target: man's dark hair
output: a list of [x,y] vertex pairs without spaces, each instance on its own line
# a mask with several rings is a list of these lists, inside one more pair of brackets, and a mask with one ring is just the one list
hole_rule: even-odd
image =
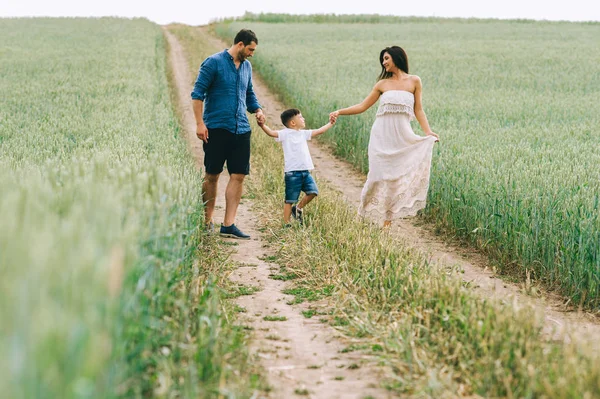
[[252,30],[246,29],[241,29],[236,35],[234,39],[234,44],[236,44],[240,42],[243,42],[244,46],[247,46],[251,44],[251,42],[256,42],[254,43],[258,44],[258,40],[256,35]]
[[301,113],[299,109],[293,108],[292,109],[288,109],[282,112],[281,117],[281,121],[284,126],[289,127],[288,124],[291,119],[297,115]]

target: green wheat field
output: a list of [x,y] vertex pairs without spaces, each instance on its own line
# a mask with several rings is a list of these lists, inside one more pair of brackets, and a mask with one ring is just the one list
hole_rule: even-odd
[[[11,398],[249,398],[268,389],[264,372],[246,351],[248,332],[235,325],[236,312],[228,299],[244,293],[226,279],[232,265],[222,242],[202,232],[201,172],[196,169],[181,135],[162,27],[143,19],[0,19],[0,354],[0,392]],[[599,143],[600,99],[600,24],[417,18],[248,16],[214,25],[214,33],[228,40],[242,27],[253,29],[261,41],[252,65],[287,105],[301,108],[309,126],[321,126],[331,110],[357,103],[369,92],[379,72],[378,53],[384,46],[399,45],[408,51],[411,70],[424,81],[424,104],[431,126],[442,138],[435,151],[429,202],[422,219],[436,224],[440,233],[463,240],[489,254],[501,270],[515,279],[532,278],[578,305],[597,312],[600,298]],[[275,231],[270,244],[279,248],[277,261],[289,271],[299,301],[329,297],[336,315],[334,325],[363,343],[360,347],[394,368],[397,378],[382,382],[393,394],[418,397],[600,397],[600,368],[597,356],[576,346],[539,340],[541,321],[529,310],[478,298],[448,271],[437,271],[410,249],[398,247],[373,227],[353,223],[352,211],[326,185],[305,228],[281,232],[279,209],[282,189],[280,152],[273,142],[257,134],[253,146],[254,170],[247,189],[265,215],[265,231]],[[358,117],[341,117],[334,129],[323,137],[337,154],[366,172],[366,150],[374,109]],[[217,51],[192,26],[169,26],[185,48],[193,75],[204,57]],[[357,299],[353,304],[335,301],[350,294]]]

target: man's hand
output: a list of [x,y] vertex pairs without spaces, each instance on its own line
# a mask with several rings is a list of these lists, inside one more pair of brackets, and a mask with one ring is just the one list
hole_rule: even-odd
[[259,108],[255,113],[256,119],[259,126],[261,126],[266,122],[266,118],[262,110],[262,109]]
[[198,123],[196,133],[197,137],[205,143],[209,142],[208,141],[208,130],[205,124],[203,123],[199,124]]

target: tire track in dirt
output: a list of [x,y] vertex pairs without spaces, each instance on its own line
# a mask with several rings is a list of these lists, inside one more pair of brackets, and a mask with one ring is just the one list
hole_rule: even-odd
[[[305,318],[300,311],[307,309],[306,305],[288,305],[293,298],[282,293],[288,283],[272,279],[270,275],[279,271],[279,266],[266,261],[272,253],[262,239],[258,230],[257,216],[252,210],[252,201],[243,199],[238,211],[236,223],[253,238],[247,241],[227,240],[233,244],[231,257],[239,267],[229,277],[238,284],[258,288],[253,294],[238,297],[235,302],[246,310],[240,318],[244,325],[252,329],[250,349],[267,372],[266,376],[271,389],[267,392],[257,393],[257,397],[274,398],[291,398],[299,395],[312,398],[390,398],[391,394],[379,386],[379,382],[387,372],[375,363],[377,359],[355,352],[341,352],[353,343],[328,324],[320,322],[317,318]],[[201,169],[203,153],[201,143],[195,136],[195,123],[190,97],[192,79],[189,75],[187,62],[183,49],[174,36],[164,27],[164,32],[170,48],[169,61],[172,67],[176,86],[179,112],[187,141],[197,167]],[[224,191],[229,177],[225,173],[220,177],[215,216],[217,222],[224,216]],[[216,41],[217,48],[227,47]]]

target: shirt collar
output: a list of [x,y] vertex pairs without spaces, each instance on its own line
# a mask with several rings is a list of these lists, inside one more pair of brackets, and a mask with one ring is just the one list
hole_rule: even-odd
[[234,57],[229,54],[228,49],[224,49],[223,51],[224,55],[225,56],[232,61],[234,61]]

